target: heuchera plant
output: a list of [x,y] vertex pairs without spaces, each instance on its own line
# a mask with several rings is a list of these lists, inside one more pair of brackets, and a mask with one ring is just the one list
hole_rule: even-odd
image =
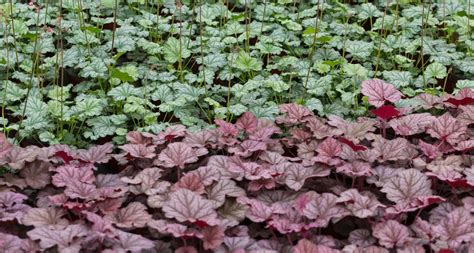
[[127,133],[127,143],[116,150],[108,143],[85,150],[75,150],[63,145],[19,148],[10,144],[4,135],[0,135],[0,164],[10,172],[1,176],[0,209],[0,252],[9,252],[204,252],[291,252],[302,253],[327,252],[468,252],[474,248],[474,174],[473,155],[474,91],[465,88],[456,94],[438,97],[423,93],[412,100],[409,107],[395,107],[393,102],[401,102],[402,96],[392,85],[380,80],[367,80],[362,85],[362,92],[368,99],[375,117],[361,117],[354,121],[348,121],[337,116],[317,117],[308,108],[295,104],[280,105],[281,114],[274,121],[258,119],[248,111],[234,123],[216,120],[217,128],[191,133],[179,124],[157,134],[134,132]]

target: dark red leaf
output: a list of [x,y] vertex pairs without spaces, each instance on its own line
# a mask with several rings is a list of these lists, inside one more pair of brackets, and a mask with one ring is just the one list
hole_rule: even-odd
[[474,98],[469,97],[465,97],[461,99],[457,99],[452,97],[448,99],[445,102],[452,104],[457,107],[463,105],[473,105],[474,103]]
[[379,118],[383,120],[387,120],[398,116],[400,115],[400,111],[397,110],[394,106],[390,105],[385,105],[378,108],[371,111],[371,112]]
[[365,146],[361,145],[357,145],[355,144],[351,141],[345,138],[341,137],[339,139],[340,142],[345,144],[349,146],[353,151],[363,151],[368,149]]

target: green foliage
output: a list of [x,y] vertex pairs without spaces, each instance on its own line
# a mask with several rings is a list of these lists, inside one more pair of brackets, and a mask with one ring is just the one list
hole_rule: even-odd
[[[181,1],[183,7],[177,8],[175,1],[119,0],[115,14],[115,0],[37,1],[41,7],[38,14],[34,8],[24,3],[0,4],[0,81],[0,100],[4,114],[0,119],[9,137],[40,141],[48,144],[63,143],[80,146],[90,141],[116,136],[115,141],[122,141],[125,130],[138,129],[156,132],[177,121],[193,129],[205,127],[216,118],[232,120],[248,109],[259,117],[272,119],[276,115],[278,104],[292,102],[302,103],[319,115],[335,114],[354,117],[367,113],[363,102],[357,95],[361,81],[371,78],[386,79],[410,97],[427,90],[440,94],[445,86],[453,88],[473,87],[474,65],[473,15],[466,12],[474,7],[469,1],[448,1],[441,3],[422,3],[410,1],[371,2],[356,4],[347,4],[340,1],[298,1],[231,1],[233,8],[229,9],[222,1]],[[62,14],[60,26],[57,19],[61,9]],[[460,80],[455,85],[451,80]]]

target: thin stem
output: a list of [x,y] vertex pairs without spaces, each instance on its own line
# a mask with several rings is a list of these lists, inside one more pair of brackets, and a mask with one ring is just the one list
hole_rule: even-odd
[[305,79],[304,88],[304,92],[303,99],[305,99],[307,91],[307,85],[312,67],[313,63],[313,58],[312,56],[314,52],[316,44],[317,34],[319,22],[318,22],[321,17],[322,19],[323,12],[322,8],[321,10],[320,0],[318,0],[318,3],[317,14],[315,18],[315,27],[313,37],[313,41],[308,56],[309,64],[306,75]]
[[[385,34],[386,34],[384,30],[384,23],[385,17],[387,13],[388,5],[390,1],[387,1],[382,19],[380,39],[379,38],[378,48],[376,65],[374,73],[374,78],[378,77],[377,76],[378,69],[380,61],[381,49],[382,40],[385,38]],[[382,36],[382,32],[384,35],[384,36]]]
[[118,6],[118,0],[115,0],[114,13],[113,26],[113,30],[111,46],[111,51],[113,54],[115,40],[116,30],[116,22]]

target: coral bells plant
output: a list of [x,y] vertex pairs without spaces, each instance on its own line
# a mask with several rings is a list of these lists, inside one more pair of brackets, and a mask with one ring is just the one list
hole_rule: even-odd
[[0,164],[5,168],[0,183],[0,252],[7,252],[248,252],[289,252],[302,253],[327,252],[468,252],[474,248],[474,175],[473,154],[474,92],[469,89],[460,90],[457,94],[438,97],[426,93],[407,100],[392,85],[380,80],[369,80],[362,83],[362,92],[366,97],[374,117],[363,117],[350,121],[333,115],[326,118],[317,117],[308,108],[295,104],[283,104],[275,121],[259,119],[249,112],[245,113],[234,123],[216,119],[216,128],[193,133],[178,124],[157,134],[130,132],[126,135],[127,143],[115,149],[109,142],[84,150],[76,150],[64,145],[45,147],[30,146],[23,148],[11,145],[4,135],[0,135]]

